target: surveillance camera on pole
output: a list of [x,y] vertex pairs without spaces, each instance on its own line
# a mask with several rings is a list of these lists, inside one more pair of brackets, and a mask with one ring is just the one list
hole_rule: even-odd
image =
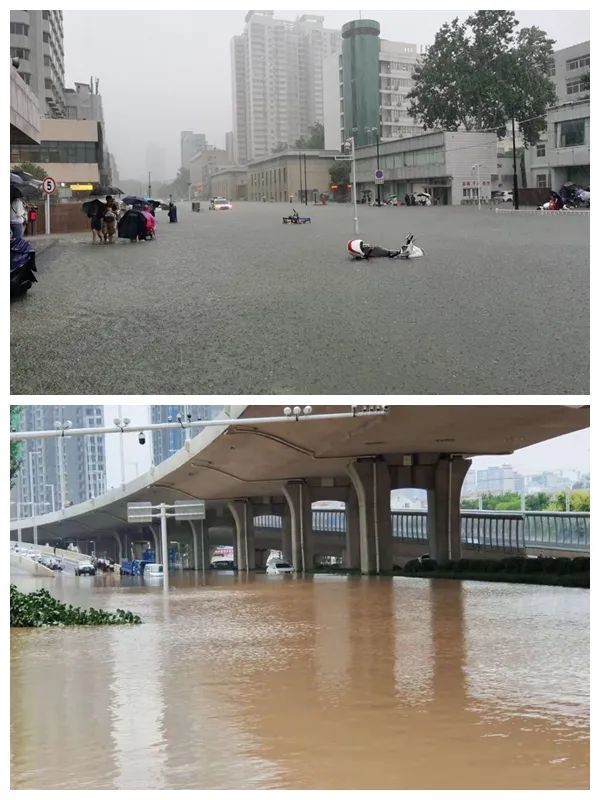
[[144,431],[140,431],[138,435],[138,440],[140,445],[144,445],[146,442],[146,436]]

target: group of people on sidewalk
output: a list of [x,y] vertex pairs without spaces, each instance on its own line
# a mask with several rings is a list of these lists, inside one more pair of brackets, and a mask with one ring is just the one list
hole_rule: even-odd
[[23,238],[26,234],[34,235],[36,231],[37,213],[37,206],[25,202],[19,189],[15,186],[11,185],[10,210],[10,225],[12,237],[18,239]]

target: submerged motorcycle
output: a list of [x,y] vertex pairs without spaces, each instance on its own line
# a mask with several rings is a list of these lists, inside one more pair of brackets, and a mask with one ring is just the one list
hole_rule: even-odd
[[351,240],[347,243],[347,250],[354,259],[367,260],[378,257],[399,258],[407,259],[420,257],[424,255],[423,249],[414,244],[414,234],[409,233],[404,244],[397,250],[392,250],[375,245],[368,244],[362,240],[357,239]]

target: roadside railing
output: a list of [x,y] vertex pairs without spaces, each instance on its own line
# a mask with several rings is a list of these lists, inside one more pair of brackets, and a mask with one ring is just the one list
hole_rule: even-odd
[[[506,552],[520,552],[527,547],[543,547],[589,551],[590,545],[589,512],[506,512],[463,510],[461,514],[461,542],[469,547],[484,550],[500,550]],[[408,509],[391,511],[393,538],[401,541],[427,543],[429,539],[428,514],[425,510]],[[346,530],[346,511],[339,509],[320,509],[312,511],[314,534],[326,533],[344,534]],[[261,515],[254,518],[255,527],[282,528],[282,518],[278,515]]]

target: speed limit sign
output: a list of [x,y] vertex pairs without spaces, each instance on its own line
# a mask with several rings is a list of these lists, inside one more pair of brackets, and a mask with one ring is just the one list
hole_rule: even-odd
[[51,177],[48,176],[43,179],[42,183],[42,187],[43,191],[47,194],[53,194],[56,190],[57,185],[55,180]]

